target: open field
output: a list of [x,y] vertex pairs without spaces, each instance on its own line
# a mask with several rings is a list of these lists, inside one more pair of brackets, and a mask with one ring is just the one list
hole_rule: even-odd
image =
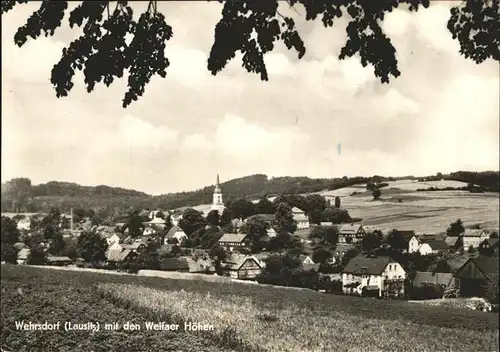
[[[368,299],[323,294],[310,291],[298,291],[252,285],[233,284],[221,285],[215,283],[130,276],[42,269],[24,266],[1,265],[2,303],[2,348],[15,351],[229,351],[223,345],[238,351],[256,350],[265,351],[421,351],[451,350],[456,351],[498,351],[498,314],[439,307],[431,307],[399,301]],[[35,322],[51,321],[98,322],[103,323],[133,321],[139,323],[146,321],[162,321],[182,324],[185,320],[214,325],[214,331],[206,332],[131,331],[101,331],[94,333],[85,332],[45,331],[29,332],[15,330],[14,321],[23,319]]]
[[319,192],[332,202],[335,196],[341,196],[341,206],[348,210],[352,217],[358,217],[363,219],[362,224],[385,231],[396,228],[414,230],[418,233],[437,233],[444,232],[451,222],[455,221],[459,218],[467,225],[479,224],[486,230],[498,230],[499,224],[498,214],[500,197],[498,193],[486,193],[474,194],[464,191],[440,191],[436,192],[428,191],[416,192],[417,188],[439,187],[465,187],[466,183],[455,181],[418,182],[409,180],[399,180],[401,181],[389,182],[389,187],[381,188],[382,195],[380,200],[374,201],[371,193],[360,190],[358,195],[349,196],[356,189],[352,187],[331,191]]

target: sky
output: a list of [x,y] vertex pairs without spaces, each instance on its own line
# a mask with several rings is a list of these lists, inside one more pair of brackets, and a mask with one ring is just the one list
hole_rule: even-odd
[[[340,177],[382,175],[390,176],[425,175],[463,170],[499,170],[499,64],[491,60],[478,65],[459,55],[459,45],[446,29],[451,2],[436,2],[426,9],[413,14],[401,8],[387,15],[382,27],[396,48],[401,76],[387,84],[380,83],[370,67],[362,67],[357,57],[339,61],[338,55],[346,39],[345,29],[348,19],[343,17],[331,28],[324,28],[320,21],[305,22],[303,8],[291,13],[308,50],[301,60],[281,43],[265,57],[270,81],[262,82],[258,75],[247,73],[238,55],[218,76],[212,76],[206,67],[213,40],[214,27],[221,17],[222,4],[202,2],[159,2],[158,6],[175,34],[167,45],[166,54],[171,63],[165,80],[156,76],[147,87],[145,95],[126,109],[122,109],[122,99],[126,89],[126,79],[118,80],[110,88],[100,85],[90,95],[86,91],[81,73],[74,78],[75,86],[68,97],[57,99],[50,81],[50,72],[61,56],[62,49],[79,36],[81,29],[59,28],[54,36],[30,39],[21,49],[14,45],[13,34],[40,4],[32,3],[18,6],[2,18],[2,183],[14,177],[29,177],[33,184],[55,181],[75,182],[84,185],[108,185],[134,189],[154,194],[193,190],[214,184],[218,172],[222,181],[259,173],[275,176]],[[136,12],[146,8],[147,3],[133,3]]]

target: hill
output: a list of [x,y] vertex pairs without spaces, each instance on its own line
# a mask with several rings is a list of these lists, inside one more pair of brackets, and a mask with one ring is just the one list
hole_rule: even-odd
[[[12,180],[2,186],[2,196],[1,209],[3,213],[14,210],[28,212],[46,212],[52,207],[57,207],[66,213],[71,208],[81,207],[87,209],[127,209],[131,208],[170,209],[211,203],[214,184],[194,191],[174,193],[157,196],[152,196],[142,192],[117,187],[101,186],[82,186],[74,183],[54,181],[38,185],[31,185],[30,179],[22,178]],[[304,177],[284,177],[270,178],[262,173],[235,179],[222,183],[223,192],[230,199],[244,198],[251,199],[258,199],[265,196],[271,197],[286,193],[295,193],[300,194],[332,191],[365,184],[369,181],[378,182],[393,182],[399,180],[418,180],[422,182],[422,188],[429,187],[424,183],[443,179],[457,181],[479,185],[488,191],[498,192],[500,188],[499,172],[470,172],[461,171],[446,175],[440,175],[418,178],[413,176],[397,177],[384,177],[380,176],[364,177],[323,178],[319,179]]]

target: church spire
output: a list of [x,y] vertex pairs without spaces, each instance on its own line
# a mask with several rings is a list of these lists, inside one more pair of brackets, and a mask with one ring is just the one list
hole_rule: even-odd
[[217,178],[216,185],[220,186],[219,174],[217,174]]

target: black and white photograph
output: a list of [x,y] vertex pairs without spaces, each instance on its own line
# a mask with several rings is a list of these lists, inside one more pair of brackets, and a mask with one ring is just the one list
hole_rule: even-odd
[[427,0],[52,1],[2,1],[1,6],[1,325],[0,352],[474,352],[499,352],[500,102],[500,1],[496,0],[431,1]]

